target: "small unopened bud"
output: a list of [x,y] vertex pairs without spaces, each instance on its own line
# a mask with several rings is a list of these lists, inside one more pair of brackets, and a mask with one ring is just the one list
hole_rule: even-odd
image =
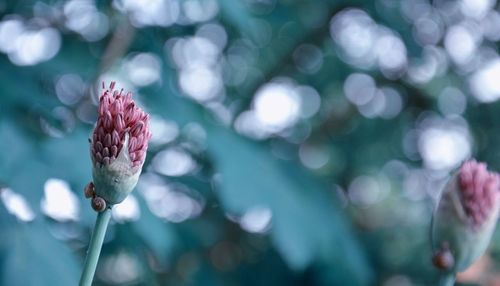
[[149,115],[142,110],[134,103],[131,93],[123,94],[123,90],[119,91],[114,89],[115,84],[113,81],[108,88],[104,90],[99,100],[98,119],[92,135],[90,147],[91,158],[93,163],[93,182],[95,186],[95,193],[110,204],[117,204],[124,200],[136,185],[144,163],[149,140],[151,136],[149,129]]
[[449,249],[445,248],[443,248],[434,252],[432,259],[432,261],[435,267],[441,270],[451,270],[454,266],[454,258]]
[[[437,254],[436,259],[439,265],[446,266],[450,260],[447,256],[451,255],[454,262],[451,270],[455,272],[462,271],[467,268],[482,255],[488,246],[495,227],[499,211],[500,185],[500,179],[498,174],[487,170],[486,164],[471,160],[463,164],[458,172],[453,175],[442,191],[438,204],[433,216],[432,233],[432,244]],[[443,245],[447,246],[444,250]]]
[[84,190],[84,194],[86,198],[91,198],[95,196],[95,191],[93,182],[89,182],[85,187]]
[[101,212],[105,210],[107,205],[104,199],[98,196],[94,196],[96,197],[92,198],[91,203],[92,208],[97,212]]

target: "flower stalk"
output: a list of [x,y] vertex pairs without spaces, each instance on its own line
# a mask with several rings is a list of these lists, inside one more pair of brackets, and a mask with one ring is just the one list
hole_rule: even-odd
[[95,272],[100,254],[105,236],[107,228],[111,215],[111,206],[109,206],[103,211],[98,213],[96,221],[90,242],[87,252],[87,254],[82,274],[80,281],[79,286],[91,286]]
[[455,274],[453,273],[447,272],[449,273],[444,273],[442,274],[440,279],[439,286],[453,286],[455,282]]
[[115,83],[111,82],[108,88],[103,85],[103,93],[99,99],[98,116],[96,125],[90,139],[90,155],[92,162],[92,171],[93,181],[88,184],[84,190],[85,197],[91,199],[91,206],[98,214],[90,242],[79,286],[90,286],[93,280],[106,231],[111,215],[112,206],[122,202],[135,187],[142,170],[151,133],[149,129],[149,115],[138,107],[133,100],[130,92],[125,93],[121,90],[115,90]]

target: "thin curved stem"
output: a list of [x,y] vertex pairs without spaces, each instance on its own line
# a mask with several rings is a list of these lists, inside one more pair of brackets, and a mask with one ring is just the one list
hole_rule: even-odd
[[107,227],[111,216],[111,207],[107,207],[103,212],[98,213],[96,221],[88,249],[86,258],[82,274],[79,285],[82,286],[90,286],[92,283],[101,250],[104,239],[106,232]]
[[441,276],[439,284],[441,286],[453,286],[455,282],[455,273],[449,272],[450,273],[445,273],[441,275]]

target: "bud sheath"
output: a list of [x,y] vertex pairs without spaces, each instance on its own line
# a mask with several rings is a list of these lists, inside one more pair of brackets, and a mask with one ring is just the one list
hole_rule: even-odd
[[453,175],[443,190],[437,207],[433,217],[432,234],[433,247],[436,253],[449,250],[454,260],[454,265],[450,271],[454,272],[463,271],[481,256],[488,246],[496,224],[499,210],[499,202],[500,180],[498,174],[487,170],[486,164],[471,160],[463,164],[457,173]]

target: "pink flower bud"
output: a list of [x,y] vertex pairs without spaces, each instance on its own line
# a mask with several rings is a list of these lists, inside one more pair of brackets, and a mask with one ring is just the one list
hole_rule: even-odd
[[116,82],[112,82],[107,89],[103,86],[104,91],[99,100],[98,117],[92,136],[90,151],[93,164],[93,175],[96,194],[105,199],[108,203],[113,204],[121,202],[135,186],[143,165],[151,133],[149,129],[149,115],[135,105],[130,92],[124,94],[123,89],[119,91],[114,89]]
[[132,167],[142,166],[145,157],[144,154],[147,150],[148,142],[151,137],[151,133],[149,130],[149,115],[135,105],[130,92],[123,94],[123,90],[114,90],[115,82],[111,82],[109,88],[105,89],[99,100],[98,115],[97,124],[93,132],[91,152],[93,162],[96,167],[101,167],[105,164],[112,164],[122,149],[125,139],[125,134],[129,134],[129,142],[135,142],[128,145],[128,153],[134,155],[135,160],[132,160]]
[[487,170],[486,164],[470,160],[462,165],[457,173],[453,175],[443,190],[433,217],[432,234],[432,243],[436,253],[449,250],[453,256],[455,263],[450,271],[463,271],[483,254],[489,244],[498,217],[500,202],[500,178],[498,174]]
[[474,228],[479,228],[486,222],[493,212],[499,198],[500,186],[500,180],[498,174],[487,171],[486,164],[472,160],[463,164],[460,169],[458,178],[459,182],[460,198],[464,212],[469,224]]

